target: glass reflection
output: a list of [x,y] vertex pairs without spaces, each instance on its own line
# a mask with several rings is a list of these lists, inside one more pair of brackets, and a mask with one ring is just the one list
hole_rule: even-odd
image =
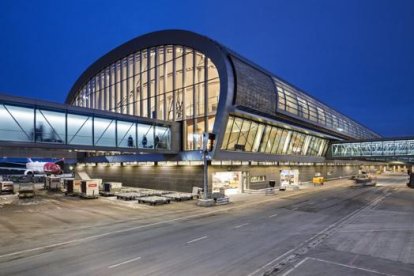
[[276,87],[278,99],[278,103],[277,107],[279,111],[284,111],[302,118],[319,124],[337,132],[346,134],[354,138],[361,139],[378,138],[379,136],[366,128],[317,101],[305,94],[275,78],[274,80]]
[[254,121],[232,116],[230,116],[227,124],[221,149],[224,150],[234,151],[257,152],[282,155],[297,155],[322,156],[326,153],[327,142],[325,139],[291,130],[287,130],[282,128],[263,124]]

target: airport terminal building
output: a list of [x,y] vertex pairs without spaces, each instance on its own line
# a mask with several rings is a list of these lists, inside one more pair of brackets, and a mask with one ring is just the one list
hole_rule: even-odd
[[[129,129],[128,136],[135,138],[132,146],[138,149],[164,147],[169,143],[158,142],[174,140],[179,141],[176,153],[172,154],[128,154],[121,151],[110,158],[103,153],[90,153],[78,170],[84,169],[93,176],[118,180],[130,185],[189,191],[192,185],[202,185],[201,153],[203,132],[215,133],[215,145],[210,154],[209,176],[210,184],[213,189],[223,186],[239,191],[266,187],[269,181],[275,180],[278,185],[288,177],[300,182],[309,181],[316,171],[333,178],[357,173],[358,164],[336,162],[325,159],[330,141],[371,139],[380,137],[376,133],[327,106],[294,86],[207,37],[187,31],[172,30],[152,33],[134,39],[113,50],[95,62],[80,76],[67,97],[66,104],[87,108],[103,110],[158,120],[178,123],[175,133],[165,132],[158,133],[152,129],[138,127]],[[111,165],[106,165],[108,160],[113,161]]]
[[[215,138],[213,146],[208,154],[209,187],[214,191],[224,187],[230,194],[267,187],[269,181],[295,183],[310,181],[316,172],[331,178],[357,174],[360,162],[326,159],[330,143],[334,141],[349,141],[381,138],[378,134],[317,100],[293,85],[269,72],[208,37],[187,31],[169,30],[147,34],[136,38],[116,48],[93,63],[78,79],[68,94],[62,115],[62,138],[53,141],[65,144],[71,153],[76,153],[77,164],[72,167],[77,172],[86,171],[92,178],[102,178],[106,181],[119,181],[129,186],[148,187],[168,190],[191,191],[192,186],[203,186],[202,150],[204,133],[212,133]],[[35,113],[41,111],[39,118],[43,118],[42,132],[53,126],[55,120],[46,120],[51,107],[37,104]],[[81,115],[86,110],[93,115]],[[34,130],[38,129],[35,118]],[[36,137],[28,137],[36,142]]]

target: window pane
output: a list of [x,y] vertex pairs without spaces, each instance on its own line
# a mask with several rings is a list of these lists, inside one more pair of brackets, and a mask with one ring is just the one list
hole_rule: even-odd
[[274,139],[271,151],[272,154],[276,154],[277,153],[277,149],[279,145],[281,138],[283,130],[284,129],[278,129],[276,134],[275,141]]
[[278,154],[286,154],[286,152],[288,144],[290,132],[291,131],[283,130],[281,138],[278,146],[277,153]]
[[36,110],[36,130],[35,139],[36,141],[52,143],[65,143],[65,114],[63,113],[49,111],[43,110]]
[[282,88],[278,86],[277,88],[278,94],[278,108],[281,110],[285,110],[285,106],[286,104],[285,100],[285,96]]
[[266,150],[267,145],[271,129],[271,126],[265,126],[265,129],[264,133],[263,138],[260,145],[260,152],[265,152]]
[[226,129],[223,140],[221,149],[228,149],[227,144],[228,146],[228,142],[231,132],[232,127],[233,125],[234,119],[235,118],[230,116],[227,123]]
[[68,118],[67,120],[68,128],[67,126],[68,132],[67,134],[68,138],[68,144],[81,145],[92,145],[92,118],[88,116],[76,115],[72,114],[68,114]]
[[272,129],[270,133],[269,140],[268,139],[267,145],[265,151],[267,153],[271,153],[272,147],[276,138],[277,134],[278,128],[274,127],[272,127]]
[[0,105],[0,115],[2,119],[2,123],[0,127],[0,139],[4,141],[17,141],[32,142],[34,139],[34,113],[33,109],[13,106],[7,105]]
[[262,139],[264,131],[265,125],[261,124],[259,124],[257,134],[254,141],[252,151],[254,152],[258,152],[259,150],[260,143]]
[[117,121],[117,135],[118,135],[117,139],[118,145],[116,146],[120,147],[129,148],[136,147],[136,124],[132,122]]
[[103,146],[114,147],[116,146],[115,141],[115,120],[105,119],[99,118],[95,118],[94,121],[94,145],[97,146]]
[[153,149],[154,147],[154,126],[142,124],[138,124],[138,147],[140,148],[144,148]]
[[247,120],[243,120],[243,122],[240,133],[238,141],[236,147],[241,150],[246,150],[246,147],[247,137],[250,129],[251,121]]
[[155,131],[155,138],[154,143],[156,148],[158,149],[169,150],[170,148],[171,141],[170,130],[168,127],[156,126]]
[[195,149],[198,150],[202,149],[202,141],[203,133],[205,130],[205,119],[203,118],[197,118],[196,121],[196,127],[194,130],[194,137]]
[[258,128],[258,124],[254,122],[252,122],[250,126],[250,130],[247,139],[246,146],[245,150],[249,152],[253,150],[252,149],[254,141]]
[[238,140],[239,135],[241,130],[243,120],[239,118],[235,118],[234,122],[230,136],[228,145],[227,149],[230,150],[235,150],[235,146]]

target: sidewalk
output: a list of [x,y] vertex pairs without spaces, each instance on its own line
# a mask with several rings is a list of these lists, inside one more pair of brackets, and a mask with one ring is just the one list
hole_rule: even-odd
[[310,182],[306,182],[299,185],[299,189],[295,190],[291,190],[279,191],[278,188],[275,188],[275,194],[266,195],[265,193],[254,193],[252,194],[248,193],[244,193],[229,195],[230,201],[232,203],[243,203],[248,202],[254,200],[259,200],[265,198],[273,197],[278,196],[285,196],[301,194],[301,193],[314,192],[323,189],[323,190],[342,185],[350,185],[354,182],[348,178],[337,179],[329,180],[322,185],[315,186]]

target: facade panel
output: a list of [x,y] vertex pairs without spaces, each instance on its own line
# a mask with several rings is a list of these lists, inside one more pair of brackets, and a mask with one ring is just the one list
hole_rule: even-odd
[[231,57],[235,69],[237,82],[236,85],[236,93],[235,104],[243,106],[269,114],[274,114],[276,110],[277,98],[275,92],[275,88],[271,78],[267,75],[260,71],[234,57]]

